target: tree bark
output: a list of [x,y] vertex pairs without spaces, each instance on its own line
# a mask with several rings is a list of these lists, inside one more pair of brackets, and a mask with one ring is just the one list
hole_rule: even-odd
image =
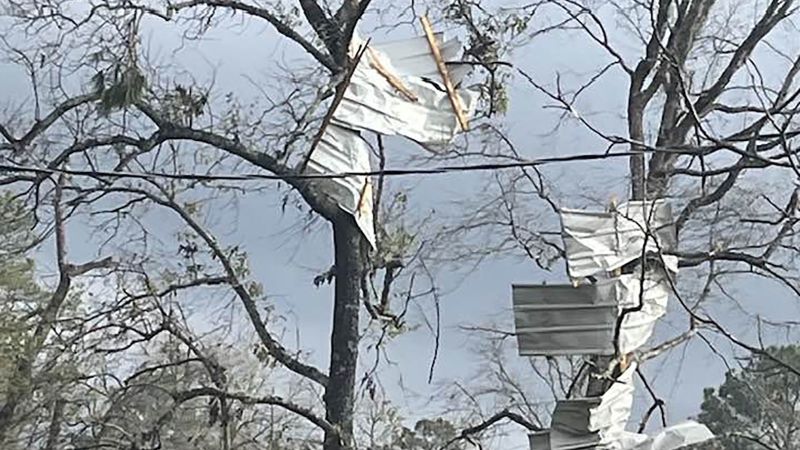
[[63,414],[66,401],[59,397],[54,403],[51,416],[51,422],[48,431],[47,441],[43,450],[55,450],[57,447],[63,419]]
[[342,213],[333,223],[335,256],[335,291],[329,374],[329,380],[324,397],[326,409],[326,419],[338,430],[338,436],[329,432],[325,433],[324,450],[337,450],[353,448],[353,416],[359,340],[359,318],[361,299],[361,278],[364,266],[363,237],[351,216]]

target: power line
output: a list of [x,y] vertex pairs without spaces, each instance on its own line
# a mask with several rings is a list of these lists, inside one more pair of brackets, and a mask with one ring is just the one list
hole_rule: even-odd
[[59,174],[75,176],[144,179],[168,179],[202,181],[247,181],[270,180],[280,181],[291,180],[337,179],[358,176],[396,176],[429,175],[469,172],[491,171],[534,167],[548,164],[599,160],[611,158],[626,157],[642,154],[646,152],[628,151],[624,152],[597,154],[583,154],[558,157],[550,157],[502,163],[488,163],[446,166],[438,166],[430,168],[387,169],[371,171],[359,171],[331,173],[290,173],[278,175],[262,173],[209,175],[201,174],[182,174],[159,172],[131,172],[66,169],[7,164],[0,164],[0,172],[13,173],[25,173],[49,176]]

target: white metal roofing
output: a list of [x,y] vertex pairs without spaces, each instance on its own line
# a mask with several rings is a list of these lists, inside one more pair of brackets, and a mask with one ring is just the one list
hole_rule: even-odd
[[618,305],[616,298],[614,283],[576,286],[568,285],[514,285],[511,290],[515,316],[515,326],[519,352],[522,356],[550,355],[612,354],[614,350],[613,343],[614,329],[618,315]]
[[[322,173],[367,172],[371,169],[369,153],[369,145],[358,132],[333,124],[328,124],[308,163],[307,170],[311,172]],[[367,240],[375,247],[375,234],[372,209],[373,202],[369,178],[365,176],[349,176],[351,177],[334,178],[321,180],[327,195],[336,200],[341,208],[354,216],[357,224]]]
[[[316,173],[371,172],[369,145],[359,133],[365,131],[388,135],[398,135],[432,146],[448,144],[461,129],[446,92],[437,84],[441,79],[426,37],[416,37],[405,40],[370,46],[371,50],[365,53],[355,70],[342,100],[333,113],[331,121],[309,159],[308,170]],[[326,181],[326,192],[346,211],[352,214],[365,237],[374,248],[376,244],[373,218],[371,185],[368,177],[358,176]],[[370,62],[370,58],[375,58],[407,87],[417,97],[417,101],[412,101],[397,90]],[[437,34],[444,59],[456,59],[462,45],[456,38],[443,42],[442,34]],[[461,90],[457,92],[466,108],[465,115],[473,114],[478,95],[473,91]],[[470,67],[455,65],[450,72],[451,79],[458,85]],[[350,50],[353,55],[364,42],[354,35]]]
[[619,206],[611,212],[605,212],[564,209],[560,211],[562,226],[562,234],[566,249],[568,273],[574,280],[603,273],[611,272],[634,260],[641,258],[644,252],[667,253],[674,251],[676,247],[675,230],[670,206],[663,199],[646,201],[632,201]]
[[[356,129],[371,131],[386,135],[399,135],[427,145],[441,145],[449,143],[461,129],[447,94],[436,82],[441,80],[426,39],[418,37],[381,46],[372,46],[375,50],[364,55],[354,73],[344,97],[336,112],[334,119]],[[388,83],[385,77],[370,65],[369,57],[379,58],[381,65],[392,71],[419,100],[412,101]],[[470,90],[458,90],[458,94],[466,108],[465,115],[473,115],[478,94]],[[456,38],[442,43],[443,58],[457,57],[462,45]],[[456,66],[450,75],[456,85],[466,73],[464,66]],[[362,42],[355,36],[352,45],[356,49]]]
[[[408,39],[372,44],[371,46],[386,55],[390,55],[393,66],[402,74],[417,77],[425,77],[437,82],[441,81],[436,63],[431,53],[426,37],[419,36]],[[435,38],[439,46],[443,59],[447,62],[452,62],[460,60],[461,44],[457,38],[451,38],[445,42],[443,33],[435,33]],[[455,85],[459,84],[472,68],[468,65],[448,64],[448,74]]]
[[670,288],[666,278],[668,274],[660,270],[647,272],[643,282],[640,273],[620,276],[617,281],[618,285],[617,291],[620,301],[620,310],[642,306],[640,310],[628,312],[623,319],[619,339],[620,353],[625,354],[632,352],[643,346],[652,335],[658,319],[664,316],[666,312]]
[[555,450],[567,450],[591,448],[602,448],[613,443],[624,430],[630,415],[633,402],[633,374],[637,368],[634,362],[615,381],[605,394],[599,397],[586,397],[563,400],[558,401],[553,414],[550,433],[550,449]]

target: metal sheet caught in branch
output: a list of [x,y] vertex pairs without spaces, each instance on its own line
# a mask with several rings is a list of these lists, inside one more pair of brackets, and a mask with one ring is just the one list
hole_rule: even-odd
[[449,99],[454,112],[457,118],[462,131],[468,131],[469,127],[468,120],[462,105],[461,99],[457,94],[444,60],[441,53],[439,46],[435,38],[432,26],[427,16],[422,16],[420,20],[428,42],[431,52],[436,63],[439,74],[443,82]]
[[613,444],[621,435],[625,434],[624,428],[630,416],[633,402],[633,374],[637,368],[634,363],[622,373],[602,396],[559,400],[553,413],[550,434],[550,449],[555,450],[566,450],[596,448],[612,448],[607,446]]
[[[370,170],[369,144],[355,131],[331,123],[325,130],[307,166],[307,171],[313,173],[366,172]],[[323,179],[319,181],[324,187],[326,194],[336,201],[342,209],[353,215],[357,224],[366,238],[374,248],[376,243],[372,207],[373,202],[370,178],[365,176],[351,176],[338,178]]]
[[[427,36],[419,36],[411,38],[395,41],[372,43],[371,46],[385,55],[390,55],[393,67],[400,75],[416,77],[433,81],[438,81],[440,77],[437,64],[429,48]],[[460,41],[456,38],[445,40],[443,33],[435,33],[434,38],[442,56],[446,63],[450,78],[457,87],[472,69],[472,65],[460,63],[459,56],[463,48]],[[440,86],[440,90],[444,90],[444,86]]]
[[[566,209],[561,209],[562,234],[566,249],[568,273],[574,280],[613,271],[632,261],[642,258],[643,251],[659,254],[673,252],[676,248],[676,235],[670,205],[663,200],[650,200],[646,201],[633,201],[620,205],[610,212],[603,212]],[[677,260],[670,258],[670,265]]]
[[[335,120],[355,129],[372,131],[386,135],[400,135],[429,146],[445,145],[450,142],[460,130],[459,118],[452,109],[448,95],[430,76],[432,59],[426,39],[413,38],[408,40],[395,42],[385,46],[371,45],[371,57],[378,62],[383,72],[378,71],[363,61],[357,67],[344,97],[335,114]],[[463,110],[465,117],[473,114],[478,93],[468,90],[456,90],[455,94],[464,106]],[[455,39],[443,43],[443,54],[453,55],[461,49],[461,43]],[[390,50],[401,55],[396,60]],[[354,46],[358,46],[358,38],[354,37]],[[417,99],[413,101],[409,99],[409,94]],[[464,76],[463,72],[459,70],[458,77]],[[385,54],[380,48],[388,49]],[[402,84],[402,90],[395,87]],[[395,80],[391,84],[388,79]]]
[[520,356],[549,355],[612,354],[614,350],[613,341],[618,309],[614,282],[592,285],[584,285],[576,288],[571,285],[513,285],[512,290],[516,333]]
[[658,320],[666,314],[670,287],[666,278],[668,274],[661,270],[647,272],[643,281],[640,273],[620,276],[617,280],[617,293],[621,310],[632,309],[624,315],[621,326],[618,346],[621,354],[627,354],[641,348],[652,335]]
[[[430,146],[449,144],[458,131],[458,119],[449,106],[447,94],[427,78],[438,71],[435,59],[427,48],[427,38],[414,38],[378,46],[373,46],[354,35],[349,50],[355,64],[339,86],[330,109],[324,120],[307,159],[301,162],[301,169],[319,173],[370,172],[371,168],[368,145],[359,134],[366,131],[387,135],[399,135]],[[336,200],[342,208],[352,214],[367,239],[374,248],[376,244],[373,218],[371,180],[367,177],[346,177],[340,180],[327,181],[326,193]],[[442,44],[442,55],[454,58],[462,46],[456,39]],[[477,94],[467,91],[458,93],[464,97],[468,115],[474,110]],[[455,74],[459,81],[465,73],[460,69]],[[443,40],[437,36],[437,46]]]

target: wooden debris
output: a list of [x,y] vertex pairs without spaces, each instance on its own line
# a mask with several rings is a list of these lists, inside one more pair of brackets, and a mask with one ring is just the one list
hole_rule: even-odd
[[432,26],[427,16],[421,16],[421,23],[426,35],[431,51],[439,72],[442,78],[453,109],[458,119],[462,131],[468,131],[469,127],[468,120],[462,106],[460,97],[456,93],[455,88],[449,76],[446,66],[435,38]]
[[342,82],[337,86],[334,98],[330,107],[323,119],[321,126],[313,140],[309,151],[301,162],[298,172],[304,172],[313,153],[323,136],[325,131],[332,120],[335,112],[344,97],[353,75],[361,59],[369,47],[369,40],[367,40],[358,50],[352,61],[352,65],[348,70]]
[[418,102],[419,98],[409,89],[404,84],[402,80],[382,64],[377,54],[370,48],[367,49],[370,66],[386,79],[389,84],[402,94],[409,100],[413,102]]

